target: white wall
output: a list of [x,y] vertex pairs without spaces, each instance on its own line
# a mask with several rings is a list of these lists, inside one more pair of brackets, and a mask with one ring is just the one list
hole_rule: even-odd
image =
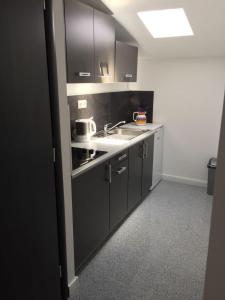
[[166,124],[165,125],[163,172],[166,178],[205,186],[207,178],[207,170],[206,165],[209,158],[217,155],[225,83],[225,58],[193,59],[185,59],[154,62],[143,58],[139,60],[138,80],[137,84],[130,84],[131,89],[150,90],[155,90],[154,113],[154,122]]
[[84,84],[67,84],[67,95],[69,96],[87,94],[91,94],[109,92],[124,91],[129,90],[129,86],[128,83],[104,83],[93,83],[87,84],[82,83]]

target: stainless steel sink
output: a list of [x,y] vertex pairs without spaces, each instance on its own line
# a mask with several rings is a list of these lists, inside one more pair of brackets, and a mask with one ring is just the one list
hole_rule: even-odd
[[133,129],[116,128],[110,131],[109,132],[110,135],[115,135],[113,134],[124,136],[131,136],[135,137],[140,135],[144,133],[145,132],[147,132],[143,130]]
[[105,137],[107,139],[113,139],[126,140],[130,140],[148,131],[149,130],[132,129],[116,128],[114,129],[109,131]]

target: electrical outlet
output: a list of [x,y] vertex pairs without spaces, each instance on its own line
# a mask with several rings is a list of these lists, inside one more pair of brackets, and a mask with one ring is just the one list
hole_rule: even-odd
[[87,100],[85,99],[83,100],[78,100],[78,109],[82,109],[87,108]]

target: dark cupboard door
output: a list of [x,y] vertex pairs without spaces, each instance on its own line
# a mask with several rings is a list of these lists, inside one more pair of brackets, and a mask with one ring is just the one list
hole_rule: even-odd
[[128,182],[128,161],[127,159],[123,161],[113,166],[112,165],[111,174],[110,195],[110,230],[113,230],[122,220],[127,214],[127,200],[128,192],[127,194]]
[[74,233],[75,255],[75,268],[78,272],[80,269],[88,259],[105,239],[109,232],[109,181],[108,174],[109,170],[108,163],[104,163],[98,166],[97,166],[83,174],[72,180],[73,215],[74,221]]
[[116,41],[116,51],[115,72],[115,81],[120,82],[135,82],[137,79],[137,67],[138,49],[137,47],[128,45],[127,44],[122,42]]
[[143,142],[139,142],[141,143],[136,144],[130,148],[129,149],[129,174],[128,195],[128,209],[129,211],[133,209],[141,200],[142,186],[142,172],[143,152]]
[[142,198],[146,197],[148,194],[152,185],[152,178],[153,166],[153,162],[154,142],[154,135],[151,135],[150,137],[144,140],[143,147],[143,164],[142,183]]
[[67,65],[67,83],[87,83],[94,82],[94,75],[93,71],[94,65],[94,42],[93,31],[94,9],[76,0],[65,0],[65,14],[66,36],[66,43]]
[[115,29],[114,20],[112,16],[108,15],[94,9],[94,35],[95,57],[95,82],[104,83],[114,82],[114,73],[115,43]]
[[0,75],[1,88],[0,93],[1,104],[0,115],[0,128],[1,144],[0,151],[1,171],[0,175],[1,189],[0,214],[0,227],[1,245],[0,250],[1,272],[1,298],[5,300],[19,299],[28,300],[61,300],[60,283],[57,222],[52,137],[50,103],[48,85],[48,76],[46,56],[43,0],[9,0],[0,2],[0,34],[1,38],[0,57],[1,66]]

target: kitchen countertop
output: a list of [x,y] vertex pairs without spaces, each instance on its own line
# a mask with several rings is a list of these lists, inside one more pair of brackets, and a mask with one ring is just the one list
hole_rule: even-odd
[[72,142],[71,147],[88,149],[92,149],[100,151],[105,151],[107,153],[84,165],[72,171],[72,179],[92,168],[111,158],[117,154],[137,143],[154,134],[157,129],[163,126],[162,124],[151,124],[149,123],[145,125],[141,126],[137,126],[133,123],[129,123],[120,127],[129,129],[136,128],[143,129],[148,131],[128,141],[112,139],[106,140],[103,138],[96,137],[92,137],[89,143]]

